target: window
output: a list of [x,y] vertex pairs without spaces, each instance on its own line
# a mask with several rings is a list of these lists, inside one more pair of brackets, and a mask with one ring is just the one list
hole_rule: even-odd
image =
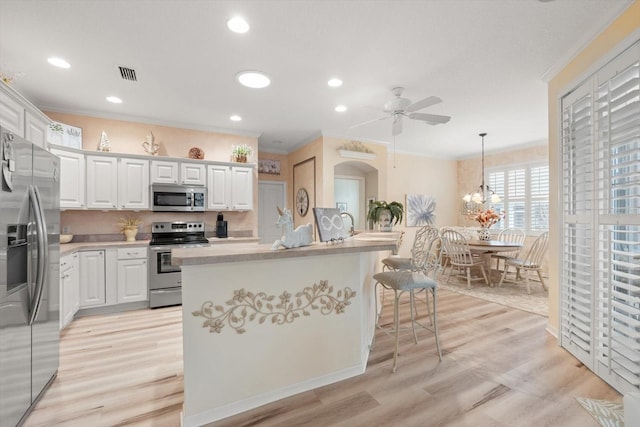
[[547,164],[533,163],[531,164],[514,166],[501,169],[492,169],[489,173],[489,187],[504,199],[499,203],[491,204],[494,209],[506,211],[506,218],[495,226],[497,228],[519,228],[524,230],[527,235],[536,235],[548,230],[549,204],[549,168]]

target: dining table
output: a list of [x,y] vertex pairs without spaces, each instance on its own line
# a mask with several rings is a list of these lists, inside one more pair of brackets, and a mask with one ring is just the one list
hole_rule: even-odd
[[[467,241],[470,251],[481,256],[484,262],[488,280],[491,287],[496,280],[499,281],[501,272],[497,269],[495,270],[491,268],[491,255],[500,252],[508,252],[517,250],[522,248],[524,246],[519,243],[508,242],[499,240],[482,240],[472,239]],[[492,279],[492,275],[497,277]]]

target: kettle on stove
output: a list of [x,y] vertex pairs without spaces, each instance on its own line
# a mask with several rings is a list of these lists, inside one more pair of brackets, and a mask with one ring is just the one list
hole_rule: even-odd
[[223,220],[223,215],[222,213],[218,213],[217,217],[216,226],[216,237],[221,238],[227,238],[228,234],[227,221]]

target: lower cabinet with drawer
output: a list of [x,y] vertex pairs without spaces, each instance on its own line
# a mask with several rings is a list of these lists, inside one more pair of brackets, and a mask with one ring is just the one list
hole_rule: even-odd
[[139,301],[143,301],[148,299],[148,286],[147,247],[135,247],[133,248],[117,248],[117,303],[123,303]]

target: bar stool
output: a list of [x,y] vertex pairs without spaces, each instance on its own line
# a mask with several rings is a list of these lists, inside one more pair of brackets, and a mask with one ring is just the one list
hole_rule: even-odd
[[[439,360],[442,358],[438,335],[436,306],[437,307],[437,282],[427,275],[431,272],[435,273],[438,266],[438,257],[430,251],[433,245],[438,239],[438,230],[431,227],[423,227],[416,234],[411,260],[411,268],[407,270],[384,271],[373,276],[376,281],[376,285],[382,285],[384,289],[392,290],[394,294],[394,318],[395,346],[392,372],[396,372],[400,330],[399,321],[399,300],[404,292],[409,292],[410,298],[411,320],[415,344],[418,341],[415,329],[416,324],[426,329],[430,328],[416,321],[414,314],[414,290],[424,290],[432,295],[433,305],[433,330],[435,337]],[[376,327],[381,329],[386,333],[390,332],[379,325],[380,313],[376,320]],[[373,291],[376,296],[376,309],[377,307],[377,288]],[[372,348],[375,341],[375,334],[371,347]]]
[[[415,235],[412,247],[411,252],[423,250],[426,244],[430,246],[429,250],[435,249],[432,247],[439,235],[439,231],[431,225],[426,225],[417,230]],[[412,257],[402,257],[394,255],[384,258],[381,262],[383,263],[382,271],[390,271],[411,270],[412,266]],[[411,295],[411,314],[413,317],[416,310],[415,303],[415,296],[412,290]],[[430,319],[429,295],[425,291],[425,302],[427,309],[427,313]],[[383,291],[381,305],[384,306],[385,294]],[[377,311],[376,324],[381,313]],[[404,230],[401,236],[401,241],[404,234]]]

